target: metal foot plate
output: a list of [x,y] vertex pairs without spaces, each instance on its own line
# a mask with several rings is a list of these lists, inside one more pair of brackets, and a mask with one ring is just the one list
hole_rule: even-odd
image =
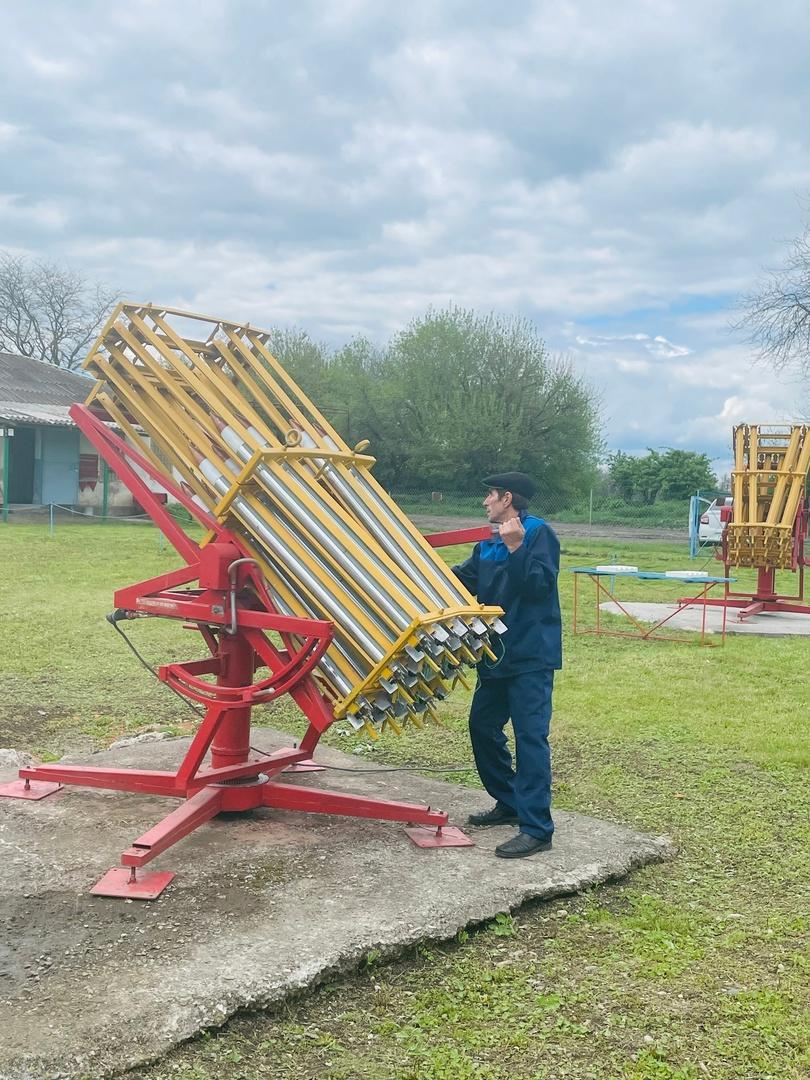
[[122,897],[130,899],[152,900],[158,897],[175,876],[173,872],[147,871],[138,871],[134,883],[131,879],[131,869],[127,867],[116,867],[109,870],[93,887],[90,891],[93,895],[108,897]]
[[59,783],[33,780],[29,781],[27,788],[25,781],[20,779],[12,782],[0,784],[0,797],[5,797],[32,800],[40,800],[61,789],[63,785]]
[[404,832],[415,845],[422,848],[459,847],[474,846],[474,841],[458,828],[446,826],[439,828],[428,826],[405,827]]

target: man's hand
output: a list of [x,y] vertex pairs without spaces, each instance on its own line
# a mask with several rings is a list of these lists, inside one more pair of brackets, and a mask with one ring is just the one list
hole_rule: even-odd
[[519,518],[515,517],[500,524],[500,537],[506,546],[510,553],[516,551],[522,544],[525,534],[525,530]]

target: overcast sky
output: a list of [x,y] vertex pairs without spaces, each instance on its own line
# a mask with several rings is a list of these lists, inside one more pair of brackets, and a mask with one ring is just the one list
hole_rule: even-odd
[[750,349],[727,329],[737,297],[779,260],[806,218],[810,179],[807,76],[810,39],[807,2],[622,0],[618,3],[436,0],[395,5],[363,0],[284,3],[214,0],[2,3],[0,49],[0,247],[70,264],[138,300],[151,300],[263,325],[297,325],[333,345],[361,332],[381,343],[417,313],[449,303],[533,318],[552,350],[566,352],[603,393],[608,446],[633,451],[652,444],[704,450],[726,469],[733,423],[796,419],[798,390],[763,368],[750,368]]

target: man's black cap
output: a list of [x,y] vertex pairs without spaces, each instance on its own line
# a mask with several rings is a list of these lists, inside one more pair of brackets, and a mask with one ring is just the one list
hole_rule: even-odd
[[520,472],[512,471],[485,477],[482,482],[489,488],[494,488],[513,493],[528,499],[532,498],[536,491],[535,484],[527,474]]

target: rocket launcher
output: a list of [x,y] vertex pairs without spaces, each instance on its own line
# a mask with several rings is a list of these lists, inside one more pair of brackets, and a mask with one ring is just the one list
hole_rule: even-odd
[[803,510],[808,472],[810,468],[810,429],[803,425],[738,425],[734,430],[735,467],[732,473],[733,506],[731,520],[726,528],[727,562],[732,566],[794,570],[798,567],[795,538],[797,518]]
[[350,448],[269,350],[269,333],[244,325],[153,305],[118,305],[83,365],[98,380],[87,404],[101,406],[158,472],[179,482],[202,508],[237,537],[246,555],[257,561],[269,599],[279,614],[329,621],[334,627],[333,639],[314,672],[335,716],[375,734],[380,728],[422,723],[462,676],[461,667],[498,656],[497,636],[505,630],[499,609],[478,604],[376,480],[366,442]]

